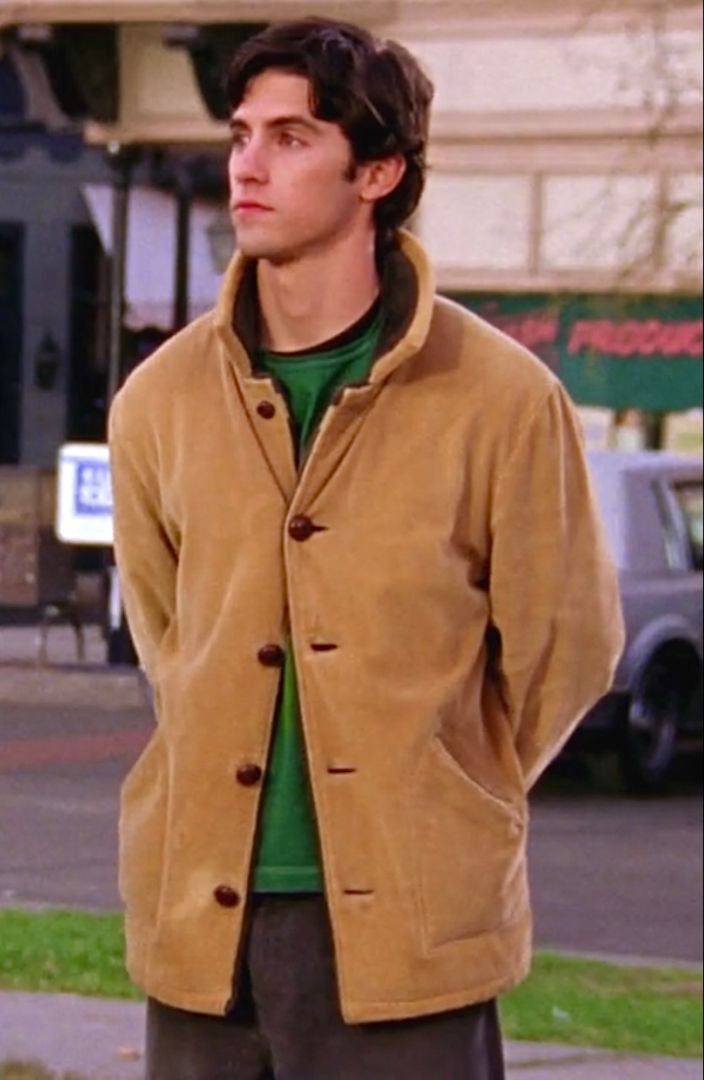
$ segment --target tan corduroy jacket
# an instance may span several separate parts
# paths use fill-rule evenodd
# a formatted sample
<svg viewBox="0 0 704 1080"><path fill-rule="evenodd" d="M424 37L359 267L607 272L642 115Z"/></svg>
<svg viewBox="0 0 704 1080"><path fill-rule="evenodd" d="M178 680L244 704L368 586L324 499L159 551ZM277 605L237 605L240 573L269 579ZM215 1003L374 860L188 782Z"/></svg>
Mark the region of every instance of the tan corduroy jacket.
<svg viewBox="0 0 704 1080"><path fill-rule="evenodd" d="M543 364L477 317L435 294L427 258L416 241L405 235L385 274L385 336L367 384L347 388L328 410L298 474L285 402L269 380L253 375L244 341L252 334L251 265L235 257L216 309L182 331L135 371L117 397L110 417L118 557L126 606L139 655L157 694L157 721L152 739L123 786L120 883L127 911L128 967L134 981L157 1000L189 1010L221 1014L232 997L233 969L241 941L253 845L280 672L281 649L290 630L296 656L303 723L333 931L342 1011L348 1022L411 1017L490 998L524 978L530 963L531 917L526 882L526 793L588 707L607 690L623 639L616 581L592 501L577 422L563 389Z"/></svg>

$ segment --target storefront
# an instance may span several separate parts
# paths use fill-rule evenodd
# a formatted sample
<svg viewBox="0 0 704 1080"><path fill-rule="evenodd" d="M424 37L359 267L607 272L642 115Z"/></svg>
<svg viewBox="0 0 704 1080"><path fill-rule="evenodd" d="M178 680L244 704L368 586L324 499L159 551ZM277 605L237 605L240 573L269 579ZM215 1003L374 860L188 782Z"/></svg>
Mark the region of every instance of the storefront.
<svg viewBox="0 0 704 1080"><path fill-rule="evenodd" d="M52 466L58 447L66 441L104 440L112 341L110 296L115 170L112 154L85 141L78 122L62 112L43 72L39 55L19 48L14 39L0 40L0 396L0 464ZM211 306L220 279L210 249L209 227L218 222L225 189L225 151L148 146L134 153L127 202L122 326L118 335L120 377L179 325ZM181 200L178 184L182 180L188 198Z"/></svg>
<svg viewBox="0 0 704 1080"><path fill-rule="evenodd" d="M625 419L632 425L641 416L645 445L662 445L666 416L703 408L703 336L702 301L700 297L599 295L493 295L478 294L455 294L454 298L536 353L564 383L577 405L612 411L616 426Z"/></svg>

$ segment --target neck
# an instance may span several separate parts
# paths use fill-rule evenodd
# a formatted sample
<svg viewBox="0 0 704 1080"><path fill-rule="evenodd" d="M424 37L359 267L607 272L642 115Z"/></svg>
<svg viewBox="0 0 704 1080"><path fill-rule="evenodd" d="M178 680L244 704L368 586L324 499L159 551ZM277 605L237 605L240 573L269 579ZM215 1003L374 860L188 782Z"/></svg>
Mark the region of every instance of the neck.
<svg viewBox="0 0 704 1080"><path fill-rule="evenodd" d="M351 236L331 250L312 252L284 264L277 264L261 259L257 265L257 280L263 337L261 344L275 351L292 352L306 349L333 338L362 317L371 306L380 291L375 259L375 239L373 233L360 237Z"/></svg>

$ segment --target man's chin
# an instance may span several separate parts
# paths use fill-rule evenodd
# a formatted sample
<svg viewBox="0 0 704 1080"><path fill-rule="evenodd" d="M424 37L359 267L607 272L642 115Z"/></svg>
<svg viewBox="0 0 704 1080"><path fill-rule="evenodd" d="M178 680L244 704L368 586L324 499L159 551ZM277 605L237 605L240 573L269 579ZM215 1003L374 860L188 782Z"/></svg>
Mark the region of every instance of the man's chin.
<svg viewBox="0 0 704 1080"><path fill-rule="evenodd" d="M261 238L239 234L237 238L237 248L247 258L257 260L264 260L276 264L282 264L290 261L295 257L294 253L283 245L272 242L268 242Z"/></svg>

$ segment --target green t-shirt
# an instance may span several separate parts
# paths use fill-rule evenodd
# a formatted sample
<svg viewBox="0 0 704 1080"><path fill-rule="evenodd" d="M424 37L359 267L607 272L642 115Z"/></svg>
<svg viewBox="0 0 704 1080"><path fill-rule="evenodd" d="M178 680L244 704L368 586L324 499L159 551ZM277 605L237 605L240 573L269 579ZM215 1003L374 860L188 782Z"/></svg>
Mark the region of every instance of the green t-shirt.
<svg viewBox="0 0 704 1080"><path fill-rule="evenodd" d="M256 892L318 892L323 890L323 877L302 732L294 655L288 644L277 705L274 732L260 822L259 845L254 868L253 887ZM257 351L256 368L274 377L283 389L289 408L297 440L297 452L299 460L305 452L324 413L334 394L341 386L366 380L370 369L381 329L381 315L377 304L355 326L327 344L303 353L287 354Z"/></svg>

